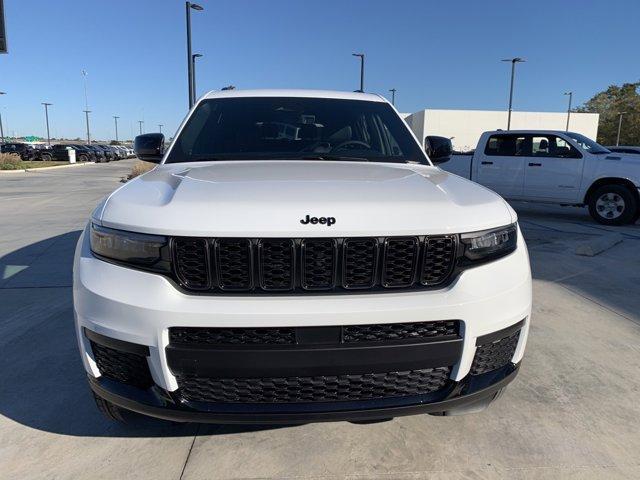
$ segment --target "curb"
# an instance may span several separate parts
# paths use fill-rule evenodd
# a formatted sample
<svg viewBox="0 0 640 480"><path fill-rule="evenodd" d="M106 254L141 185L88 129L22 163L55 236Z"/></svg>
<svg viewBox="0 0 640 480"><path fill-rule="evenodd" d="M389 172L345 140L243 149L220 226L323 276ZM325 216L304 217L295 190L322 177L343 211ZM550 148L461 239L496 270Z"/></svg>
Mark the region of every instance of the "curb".
<svg viewBox="0 0 640 480"><path fill-rule="evenodd" d="M33 168L24 169L6 170L0 170L0 175L4 174L17 173L22 173L44 171L49 170L66 168L83 166L84 165L95 164L95 162L91 162L77 163L73 164L63 165L58 165L49 167Z"/></svg>

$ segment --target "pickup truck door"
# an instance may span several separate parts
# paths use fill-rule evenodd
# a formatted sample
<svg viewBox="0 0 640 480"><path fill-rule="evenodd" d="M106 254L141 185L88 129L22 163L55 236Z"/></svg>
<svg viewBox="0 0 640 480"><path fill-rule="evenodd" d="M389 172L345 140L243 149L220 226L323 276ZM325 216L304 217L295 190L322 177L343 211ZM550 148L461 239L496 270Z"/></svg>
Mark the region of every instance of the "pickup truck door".
<svg viewBox="0 0 640 480"><path fill-rule="evenodd" d="M524 187L523 197L529 199L573 202L578 200L580 190L584 161L583 154L561 137L551 134L538 134L536 135L529 135L531 148L529 155L524 158L525 164Z"/></svg>
<svg viewBox="0 0 640 480"><path fill-rule="evenodd" d="M521 154L526 139L524 134L494 134L489 137L484 148L484 152L477 150L473 157L475 178L473 180L491 189L502 196L508 198L518 198L522 196L524 184L524 158Z"/></svg>

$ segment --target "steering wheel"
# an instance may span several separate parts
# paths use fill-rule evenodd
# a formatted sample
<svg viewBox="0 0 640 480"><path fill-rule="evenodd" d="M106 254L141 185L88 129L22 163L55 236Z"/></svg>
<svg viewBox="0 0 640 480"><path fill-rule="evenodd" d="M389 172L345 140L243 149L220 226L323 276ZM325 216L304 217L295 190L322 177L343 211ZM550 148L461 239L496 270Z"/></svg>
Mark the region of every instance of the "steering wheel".
<svg viewBox="0 0 640 480"><path fill-rule="evenodd" d="M352 145L358 147L363 147L366 149L370 150L371 146L365 142L356 140L348 140L338 144L332 148L331 147L331 151L333 151L343 149L348 145ZM346 148L349 149L355 149L353 148Z"/></svg>

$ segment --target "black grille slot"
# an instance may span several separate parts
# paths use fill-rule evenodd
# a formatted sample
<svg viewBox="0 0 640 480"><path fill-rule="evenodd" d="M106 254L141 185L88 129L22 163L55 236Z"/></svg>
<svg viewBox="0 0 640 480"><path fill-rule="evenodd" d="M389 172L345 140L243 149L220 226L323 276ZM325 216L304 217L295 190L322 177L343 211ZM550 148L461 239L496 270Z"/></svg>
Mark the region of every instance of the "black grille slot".
<svg viewBox="0 0 640 480"><path fill-rule="evenodd" d="M302 276L301 283L303 288L309 290L325 290L333 288L335 284L337 253L337 242L333 239L306 239L302 241Z"/></svg>
<svg viewBox="0 0 640 480"><path fill-rule="evenodd" d="M385 241L385 248L382 275L382 282L383 286L389 288L410 286L414 283L418 254L418 239L414 237L408 238L390 238Z"/></svg>
<svg viewBox="0 0 640 480"><path fill-rule="evenodd" d="M491 342L482 344L477 346L470 373L473 375L478 375L502 368L510 363L516 349L520 333L520 329L510 335L498 340Z"/></svg>
<svg viewBox="0 0 640 480"><path fill-rule="evenodd" d="M205 290L210 288L210 282L208 254L208 243L205 239L193 238L175 238L173 248L174 253L175 271L180 283L189 289L200 290Z"/></svg>
<svg viewBox="0 0 640 480"><path fill-rule="evenodd" d="M352 401L400 397L434 393L444 388L449 379L450 367L433 368L407 371L329 376L266 378L214 378L194 376L178 377L179 391L182 397L188 401L223 403L294 403Z"/></svg>
<svg viewBox="0 0 640 480"><path fill-rule="evenodd" d="M224 290L249 290L252 286L252 249L251 242L247 239L218 239L215 244L217 270L219 287Z"/></svg>
<svg viewBox="0 0 640 480"><path fill-rule="evenodd" d="M421 284L429 286L434 286L444 283L449 277L453 269L455 257L456 246L455 237L451 236L442 236L440 237L429 237L425 238L423 261L421 276Z"/></svg>
<svg viewBox="0 0 640 480"><path fill-rule="evenodd" d="M290 327L274 328L218 328L196 327L172 327L169 331L170 343L178 345L248 345L271 344L281 345L288 344L296 344L295 329Z"/></svg>
<svg viewBox="0 0 640 480"><path fill-rule="evenodd" d="M357 239L345 239L343 247L343 287L347 289L352 289L371 288L375 283L375 278L377 266L378 252L378 241L374 238L359 238Z"/></svg>
<svg viewBox="0 0 640 480"><path fill-rule="evenodd" d="M105 377L126 384L145 389L153 385L154 383L151 377L146 357L132 353L124 352L107 347L91 341L91 346L94 358L101 374Z"/></svg>
<svg viewBox="0 0 640 480"><path fill-rule="evenodd" d="M454 320L448 321L440 321L409 323L379 324L343 326L343 342L348 343L388 341L413 339L417 340L426 339L442 339L442 337L457 337L459 334L459 322Z"/></svg>
<svg viewBox="0 0 640 480"><path fill-rule="evenodd" d="M293 289L294 285L295 251L295 246L293 240L289 239L266 239L260 241L259 245L260 285L265 290L274 290L284 291Z"/></svg>

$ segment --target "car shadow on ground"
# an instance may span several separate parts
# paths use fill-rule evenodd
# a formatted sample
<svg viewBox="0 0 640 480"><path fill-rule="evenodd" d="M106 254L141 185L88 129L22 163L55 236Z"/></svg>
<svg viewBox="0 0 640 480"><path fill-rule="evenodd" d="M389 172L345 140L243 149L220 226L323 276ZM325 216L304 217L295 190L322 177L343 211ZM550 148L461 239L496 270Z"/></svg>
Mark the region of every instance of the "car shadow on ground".
<svg viewBox="0 0 640 480"><path fill-rule="evenodd" d="M7 419L35 429L63 435L101 437L157 437L190 436L196 433L209 435L228 434L275 428L279 426L239 425L200 425L167 422L132 413L126 416L127 423L123 424L107 420L96 409L79 356L73 319L71 276L74 249L81 232L74 231L35 243L0 257L0 352L0 415L7 418L0 423L5 424ZM11 426L2 425L3 434L10 435Z"/></svg>

